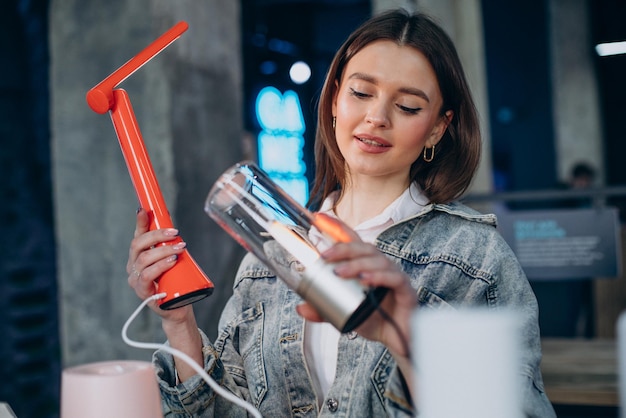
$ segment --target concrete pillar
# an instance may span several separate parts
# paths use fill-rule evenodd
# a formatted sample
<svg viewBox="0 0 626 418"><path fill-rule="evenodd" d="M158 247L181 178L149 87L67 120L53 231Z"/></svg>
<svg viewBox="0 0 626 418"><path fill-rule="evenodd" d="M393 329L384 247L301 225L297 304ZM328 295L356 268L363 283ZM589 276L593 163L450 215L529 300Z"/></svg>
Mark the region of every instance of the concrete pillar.
<svg viewBox="0 0 626 418"><path fill-rule="evenodd" d="M121 85L129 94L157 176L170 212L192 255L216 284L215 295L195 305L201 327L214 334L219 313L232 288L232 277L242 251L203 211L204 198L218 175L227 167L241 159L242 115L242 92L239 19L239 3L214 0L184 0L172 2L164 0L104 1L54 0L50 12L52 141L55 217L57 239L64 366L108 359L149 358L152 353L128 348L120 338L121 326L140 302L128 286L125 266L138 203L109 117L91 112L85 101L85 93L179 20L188 21L190 30ZM145 310L131 329L133 338L145 341L163 341L159 317Z"/></svg>
<svg viewBox="0 0 626 418"><path fill-rule="evenodd" d="M411 12L417 11L418 5L418 0L372 0L372 10L373 14L375 14L385 10L397 8L403 8Z"/></svg>
<svg viewBox="0 0 626 418"><path fill-rule="evenodd" d="M480 0L373 0L373 11L377 12L391 8L402 7L410 11L423 11L438 20L454 42L465 70L466 74L480 117L483 140L483 149L481 163L470 191L470 193L487 193L493 190L491 171L491 154L488 112L487 88L483 42L482 20Z"/></svg>
<svg viewBox="0 0 626 418"><path fill-rule="evenodd" d="M557 167L559 179L563 181L568 180L572 166L579 161L586 161L596 168L598 180L601 184L604 180L603 143L597 81L592 58L587 0L549 0L550 46L552 65L553 99L553 114L555 134L555 147L557 155Z"/></svg>

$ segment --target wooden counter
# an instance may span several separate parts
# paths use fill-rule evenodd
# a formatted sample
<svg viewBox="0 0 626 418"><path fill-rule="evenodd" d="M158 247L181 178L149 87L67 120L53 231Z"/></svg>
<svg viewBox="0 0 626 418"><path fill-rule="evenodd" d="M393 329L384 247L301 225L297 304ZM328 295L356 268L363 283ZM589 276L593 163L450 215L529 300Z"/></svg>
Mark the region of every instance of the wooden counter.
<svg viewBox="0 0 626 418"><path fill-rule="evenodd" d="M542 339L543 358L542 365L542 371L547 395L553 404L603 406L619 406L616 346L615 340L601 339L584 340L580 339L550 339Z"/></svg>

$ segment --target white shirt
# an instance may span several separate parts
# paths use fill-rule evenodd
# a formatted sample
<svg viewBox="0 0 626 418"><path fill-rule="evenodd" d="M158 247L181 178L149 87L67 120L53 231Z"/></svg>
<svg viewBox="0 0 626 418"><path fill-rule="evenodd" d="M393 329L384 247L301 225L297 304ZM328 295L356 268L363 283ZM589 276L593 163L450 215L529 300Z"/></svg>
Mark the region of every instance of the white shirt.
<svg viewBox="0 0 626 418"><path fill-rule="evenodd" d="M324 322L320 323L305 321L304 340L304 352L317 395L317 399L321 402L325 397L335 377L340 332L329 323ZM428 204L428 200L413 182L404 192L378 215L357 225L354 229L364 242L373 243L378 235L387 228L417 213L424 206ZM336 217L332 209L338 192L334 192L323 202L320 212Z"/></svg>

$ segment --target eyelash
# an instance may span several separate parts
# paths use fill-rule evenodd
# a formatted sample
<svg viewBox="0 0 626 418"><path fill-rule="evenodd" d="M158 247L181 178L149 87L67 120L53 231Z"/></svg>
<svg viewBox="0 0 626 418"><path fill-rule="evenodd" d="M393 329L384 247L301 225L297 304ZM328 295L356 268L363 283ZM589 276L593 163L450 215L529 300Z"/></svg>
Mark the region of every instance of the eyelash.
<svg viewBox="0 0 626 418"><path fill-rule="evenodd" d="M365 99L371 97L371 95L364 93L358 91L352 88L349 89L349 94L354 97L358 99ZM400 105L395 105L403 112L412 115L416 114L422 109L420 108L412 108Z"/></svg>
<svg viewBox="0 0 626 418"><path fill-rule="evenodd" d="M371 96L365 93L360 92L352 88L350 88L350 95L351 95L358 98L366 98L371 97Z"/></svg>
<svg viewBox="0 0 626 418"><path fill-rule="evenodd" d="M398 106L400 109L402 111L409 114L413 115L418 113L421 109L422 108L411 108L403 106L398 105Z"/></svg>

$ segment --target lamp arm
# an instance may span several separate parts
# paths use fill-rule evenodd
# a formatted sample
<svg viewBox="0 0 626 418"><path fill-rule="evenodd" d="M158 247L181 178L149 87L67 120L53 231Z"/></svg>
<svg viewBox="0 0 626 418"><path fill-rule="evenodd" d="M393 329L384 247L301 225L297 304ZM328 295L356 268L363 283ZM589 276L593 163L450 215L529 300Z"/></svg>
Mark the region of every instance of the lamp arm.
<svg viewBox="0 0 626 418"><path fill-rule="evenodd" d="M113 89L182 35L188 28L188 24L182 20L160 36L149 45L94 87L88 91L86 98L91 109L97 113L103 114L112 109L114 105Z"/></svg>

